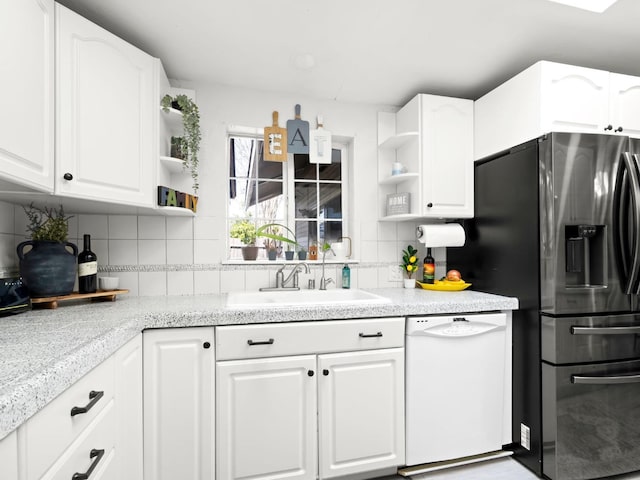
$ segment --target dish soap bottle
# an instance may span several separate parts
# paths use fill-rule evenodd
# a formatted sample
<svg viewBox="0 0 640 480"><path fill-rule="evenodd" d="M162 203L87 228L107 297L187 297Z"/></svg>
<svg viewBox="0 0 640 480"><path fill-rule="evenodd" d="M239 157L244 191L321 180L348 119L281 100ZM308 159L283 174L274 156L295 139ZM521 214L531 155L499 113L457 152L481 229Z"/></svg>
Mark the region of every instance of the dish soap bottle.
<svg viewBox="0 0 640 480"><path fill-rule="evenodd" d="M342 288L347 289L351 288L350 287L350 269L348 265L349 264L344 264L342 271Z"/></svg>
<svg viewBox="0 0 640 480"><path fill-rule="evenodd" d="M427 248L427 254L423 262L423 283L430 284L434 284L435 274L435 261L431 253L431 248Z"/></svg>

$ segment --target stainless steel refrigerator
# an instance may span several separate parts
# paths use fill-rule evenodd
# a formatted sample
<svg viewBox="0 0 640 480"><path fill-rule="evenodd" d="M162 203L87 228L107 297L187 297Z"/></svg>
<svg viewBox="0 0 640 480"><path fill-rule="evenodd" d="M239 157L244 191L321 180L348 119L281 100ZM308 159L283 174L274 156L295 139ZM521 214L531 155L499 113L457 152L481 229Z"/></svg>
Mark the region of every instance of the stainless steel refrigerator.
<svg viewBox="0 0 640 480"><path fill-rule="evenodd" d="M467 246L447 249L448 268L459 269L475 290L517 297L521 305L513 318L513 423L514 457L538 475L560 480L601 478L640 469L640 249L640 141L623 136L567 133L551 133L475 163L475 218L462 221L467 235Z"/></svg>

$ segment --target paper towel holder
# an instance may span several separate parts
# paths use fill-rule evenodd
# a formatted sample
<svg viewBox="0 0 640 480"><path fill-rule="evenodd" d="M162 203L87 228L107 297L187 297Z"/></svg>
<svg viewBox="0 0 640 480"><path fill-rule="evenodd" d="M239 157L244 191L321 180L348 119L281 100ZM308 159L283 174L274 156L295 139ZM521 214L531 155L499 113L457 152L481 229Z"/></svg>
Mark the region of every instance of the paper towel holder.
<svg viewBox="0 0 640 480"><path fill-rule="evenodd" d="M419 241L427 247L434 247L463 246L465 243L465 235L463 227L459 224L455 222L450 223L431 225L420 225L416 227L416 236ZM427 229L441 230L438 235L433 235L434 232L429 233L424 230ZM443 238L442 231L441 229L449 230Z"/></svg>

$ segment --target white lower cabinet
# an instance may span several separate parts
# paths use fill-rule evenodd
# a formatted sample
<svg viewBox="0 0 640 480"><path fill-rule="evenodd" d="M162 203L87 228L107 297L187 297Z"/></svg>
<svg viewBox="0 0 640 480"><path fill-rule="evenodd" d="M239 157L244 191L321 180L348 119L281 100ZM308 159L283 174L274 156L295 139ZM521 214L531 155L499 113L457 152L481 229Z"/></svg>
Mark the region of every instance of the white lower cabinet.
<svg viewBox="0 0 640 480"><path fill-rule="evenodd" d="M147 330L143 332L144 369L144 479L149 480L210 480L214 478L214 366L214 327L196 327Z"/></svg>
<svg viewBox="0 0 640 480"><path fill-rule="evenodd" d="M216 396L217 408L217 479L323 479L383 470L404 464L404 318L311 322L291 324L218 327L217 332ZM351 351L333 353L337 345L349 345ZM260 358L234 359L241 355ZM292 355L279 356L286 351Z"/></svg>
<svg viewBox="0 0 640 480"><path fill-rule="evenodd" d="M217 369L217 479L272 479L283 478L312 480L316 478L317 453L316 416L317 407L316 356L308 355L249 360L218 362Z"/></svg>
<svg viewBox="0 0 640 480"><path fill-rule="evenodd" d="M88 478L92 480L117 480L121 479L142 480L142 335L137 336L67 389L0 443L0 462L3 480L68 480L72 478ZM12 457L17 454L17 463Z"/></svg>

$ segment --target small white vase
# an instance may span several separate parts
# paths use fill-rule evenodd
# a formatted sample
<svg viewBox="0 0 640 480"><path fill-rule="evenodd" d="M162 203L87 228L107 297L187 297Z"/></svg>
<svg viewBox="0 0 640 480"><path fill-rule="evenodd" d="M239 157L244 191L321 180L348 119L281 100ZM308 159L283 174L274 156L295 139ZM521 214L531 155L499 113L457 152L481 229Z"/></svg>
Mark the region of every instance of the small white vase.
<svg viewBox="0 0 640 480"><path fill-rule="evenodd" d="M404 279L404 288L410 289L416 287L416 280L412 278L410 279Z"/></svg>

